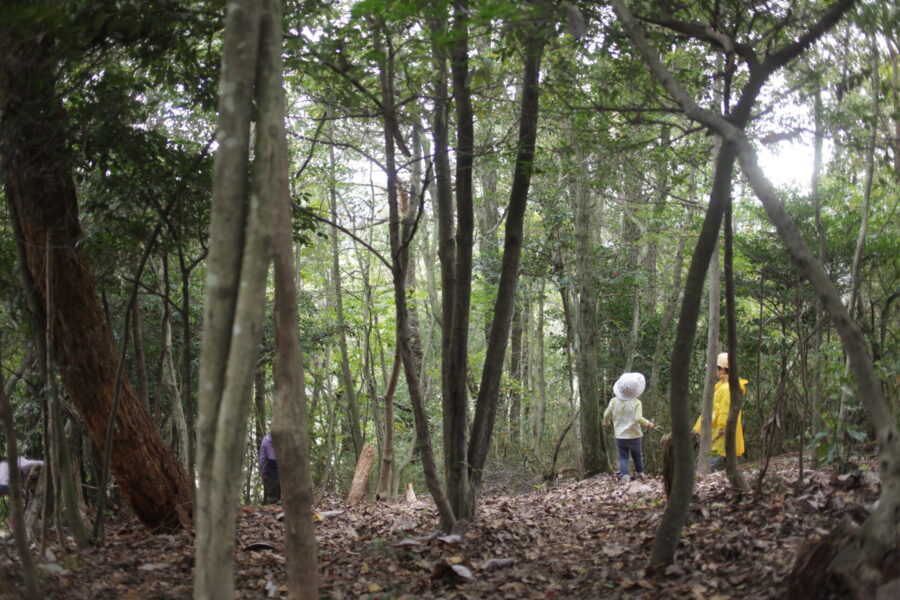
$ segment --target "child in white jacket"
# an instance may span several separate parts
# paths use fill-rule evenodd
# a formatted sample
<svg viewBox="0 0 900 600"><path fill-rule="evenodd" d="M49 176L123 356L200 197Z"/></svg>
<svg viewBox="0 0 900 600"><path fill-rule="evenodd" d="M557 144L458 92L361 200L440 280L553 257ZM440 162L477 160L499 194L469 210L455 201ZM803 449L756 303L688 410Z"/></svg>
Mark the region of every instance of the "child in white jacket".
<svg viewBox="0 0 900 600"><path fill-rule="evenodd" d="M642 441L642 425L651 429L655 427L653 423L643 417L641 401L637 398L643 393L646 384L644 376L639 373L625 373L618 379L613 388L614 396L604 413L603 418L604 425L614 424L614 428L619 460L619 475L620 481L627 481L629 470L629 455L634 460L635 474L637 478L643 478Z"/></svg>

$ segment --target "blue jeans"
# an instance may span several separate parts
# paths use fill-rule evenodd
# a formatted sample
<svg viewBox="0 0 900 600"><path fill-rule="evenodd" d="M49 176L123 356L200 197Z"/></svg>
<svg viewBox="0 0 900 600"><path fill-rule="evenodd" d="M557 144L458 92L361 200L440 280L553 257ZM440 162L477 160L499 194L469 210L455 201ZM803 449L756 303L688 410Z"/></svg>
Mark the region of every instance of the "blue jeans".
<svg viewBox="0 0 900 600"><path fill-rule="evenodd" d="M616 438L616 446L618 451L619 461L619 477L627 476L629 472L629 467L628 460L630 455L634 462L635 469L635 473L639 475L643 473L642 448L642 439L638 438L626 439Z"/></svg>

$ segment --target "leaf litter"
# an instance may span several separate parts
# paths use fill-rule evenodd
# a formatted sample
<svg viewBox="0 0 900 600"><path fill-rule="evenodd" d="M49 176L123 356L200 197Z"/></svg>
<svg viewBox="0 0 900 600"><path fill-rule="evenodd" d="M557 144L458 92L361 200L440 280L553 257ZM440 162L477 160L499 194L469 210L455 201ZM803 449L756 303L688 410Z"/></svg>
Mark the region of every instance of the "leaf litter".
<svg viewBox="0 0 900 600"><path fill-rule="evenodd" d="M431 502L365 504L351 507L337 500L326 500L315 510L322 598L337 600L356 598L384 599L581 598L779 598L784 596L786 578L804 541L825 538L843 517L864 518L879 496L878 478L865 467L841 476L826 470L807 471L800 486L795 458L784 457L773 461L760 496L732 489L721 472L697 481L675 563L652 576L645 574L651 546L665 506L661 479L653 477L620 485L609 475L562 483L518 495L492 495L481 500L476 522L446 535L437 531L437 514ZM105 547L44 559L42 569L47 597L71 600L114 598L190 599L194 561L191 534L151 536L135 521L117 521ZM234 558L238 599L286 597L282 506L243 506L239 512ZM10 546L0 562L7 581L18 579L15 553ZM745 475L752 486L756 471L745 466Z"/></svg>

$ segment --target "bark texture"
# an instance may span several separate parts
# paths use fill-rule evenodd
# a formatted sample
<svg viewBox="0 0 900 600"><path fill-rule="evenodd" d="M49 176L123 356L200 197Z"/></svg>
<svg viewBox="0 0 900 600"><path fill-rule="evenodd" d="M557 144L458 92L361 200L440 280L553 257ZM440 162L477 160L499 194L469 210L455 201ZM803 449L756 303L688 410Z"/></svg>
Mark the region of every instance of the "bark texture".
<svg viewBox="0 0 900 600"><path fill-rule="evenodd" d="M376 451L373 446L366 444L363 448L358 459L355 471L347 501L349 505L355 505L361 503L364 499L370 471L375 457Z"/></svg>
<svg viewBox="0 0 900 600"><path fill-rule="evenodd" d="M272 198L258 189L250 191L247 179L250 138L251 99L256 82L259 47L260 0L237 0L227 6L219 105L218 149L215 160L209 247L199 380L198 413L198 470L196 556L194 595L198 600L215 600L235 597L233 558L237 506L240 493L240 469L246 441L247 413L261 332L267 270L272 244Z"/></svg>
<svg viewBox="0 0 900 600"><path fill-rule="evenodd" d="M313 486L309 462L308 416L302 351L299 337L297 287L295 276L289 176L289 160L285 124L285 104L283 88L282 43L282 18L279 0L263 0L264 9L261 21L260 92L260 130L265 129L265 144L259 148L260 174L267 187L263 191L274 196L276 214L274 240L275 306L275 357L274 362L276 395L272 430L278 463L285 517L284 539L287 563L288 599L293 600L314 600L319 597L319 579L317 567L317 544L313 519Z"/></svg>

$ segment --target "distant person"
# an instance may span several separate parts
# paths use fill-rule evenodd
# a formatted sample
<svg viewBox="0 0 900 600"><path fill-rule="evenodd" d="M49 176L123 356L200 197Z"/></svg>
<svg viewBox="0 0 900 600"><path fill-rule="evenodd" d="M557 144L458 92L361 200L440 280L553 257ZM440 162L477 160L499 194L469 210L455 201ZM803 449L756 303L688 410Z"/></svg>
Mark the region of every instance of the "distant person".
<svg viewBox="0 0 900 600"><path fill-rule="evenodd" d="M641 426L653 429L656 425L642 416L642 404L639 398L645 388L645 377L640 373L624 373L613 386L614 396L603 414L603 421L606 426L613 424L619 459L619 482L628 482L629 466L629 456L633 459L636 478L643 478L642 441L643 432Z"/></svg>
<svg viewBox="0 0 900 600"><path fill-rule="evenodd" d="M722 458L726 455L725 444L725 431L730 405L730 389L728 381L729 361L729 353L720 353L717 358L717 382L714 389L713 410L711 420L711 433L713 437L711 445L711 471L715 471L719 468ZM737 456L742 456L745 451L745 447L741 419L741 413L739 413L737 422L735 447ZM740 379L741 394L745 394L748 381L744 379ZM697 419L694 428L695 432L700 433L702 416Z"/></svg>
<svg viewBox="0 0 900 600"><path fill-rule="evenodd" d="M263 483L265 504L272 504L279 501L281 493L279 475L275 452L273 444L272 434L269 431L265 436L260 446L259 453L259 471Z"/></svg>
<svg viewBox="0 0 900 600"><path fill-rule="evenodd" d="M33 460L19 455L17 462L22 476L23 484L33 469L43 466L44 462L40 460ZM4 457L0 457L0 495L8 495L10 478L9 461Z"/></svg>

